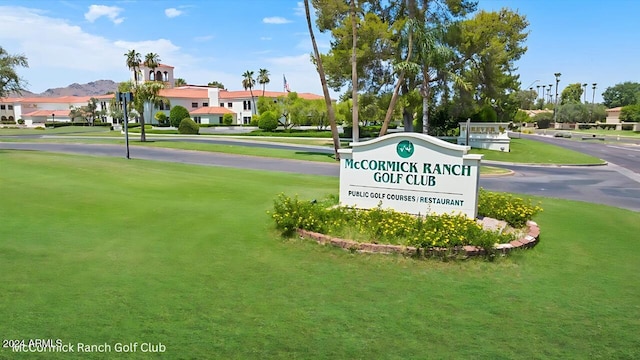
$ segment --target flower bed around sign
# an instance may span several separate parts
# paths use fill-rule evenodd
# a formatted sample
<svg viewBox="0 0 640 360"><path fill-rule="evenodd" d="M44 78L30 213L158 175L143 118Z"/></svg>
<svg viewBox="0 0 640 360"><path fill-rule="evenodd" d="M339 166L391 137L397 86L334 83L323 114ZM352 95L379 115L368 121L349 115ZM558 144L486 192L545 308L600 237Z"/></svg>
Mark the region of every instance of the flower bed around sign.
<svg viewBox="0 0 640 360"><path fill-rule="evenodd" d="M392 244L410 246L423 249L438 248L451 248L468 245L480 247L491 254L495 244L507 243L515 238L512 234L484 230L476 221L460 214L431 215L426 217L407 214L388 209L377 208L366 210L337 206L337 199L334 195L320 202L300 200L297 196L291 198L281 193L274 202L274 209L271 215L282 235L291 236L298 228L310 231L363 242ZM530 201L510 195L490 192L481 189L479 193L478 216L486 216L505 221L515 228L520 228L533 216L543 209Z"/></svg>

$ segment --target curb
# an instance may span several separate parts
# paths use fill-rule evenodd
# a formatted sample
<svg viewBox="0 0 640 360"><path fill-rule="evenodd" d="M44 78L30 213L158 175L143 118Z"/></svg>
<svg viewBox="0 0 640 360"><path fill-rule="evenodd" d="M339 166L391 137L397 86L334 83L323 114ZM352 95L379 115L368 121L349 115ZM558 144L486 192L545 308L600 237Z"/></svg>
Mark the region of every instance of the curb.
<svg viewBox="0 0 640 360"><path fill-rule="evenodd" d="M438 248L420 249L415 247L398 245L386 244L364 243L334 237L324 234L309 231L302 229L295 230L302 239L311 239L322 245L330 245L341 248L345 250L363 253L396 254L401 254L407 256L425 256L444 255L450 252L461 253L468 257L484 255L486 251L480 247L467 245L453 248ZM504 244L498 244L494 247L499 253L506 254L515 249L533 248L539 241L540 229L537 223L533 221L527 221L527 234L521 238Z"/></svg>

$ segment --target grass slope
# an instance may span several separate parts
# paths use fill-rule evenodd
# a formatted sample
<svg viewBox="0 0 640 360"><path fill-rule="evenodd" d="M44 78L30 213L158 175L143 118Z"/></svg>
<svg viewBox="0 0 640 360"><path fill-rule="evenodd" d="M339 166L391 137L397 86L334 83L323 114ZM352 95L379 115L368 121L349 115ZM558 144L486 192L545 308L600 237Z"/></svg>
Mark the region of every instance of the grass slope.
<svg viewBox="0 0 640 360"><path fill-rule="evenodd" d="M477 261L446 263L377 255L358 255L296 239L279 239L267 214L277 193L284 191L307 199L337 192L338 179L144 161L5 151L0 151L0 215L0 331L6 339L55 338L74 343L160 342L167 346L167 358L396 359L421 358L552 359L640 358L640 287L640 253L638 213L582 203L543 199L544 212L536 219L542 227L541 242L536 248L493 263ZM87 354L81 358L113 358L113 354ZM9 349L0 349L0 358L14 357ZM153 354L136 353L133 358L153 358ZM64 354L51 354L48 359L69 358Z"/></svg>
<svg viewBox="0 0 640 360"><path fill-rule="evenodd" d="M469 153L480 154L484 154L483 160L489 160L518 163L537 164L573 164L577 165L584 164L600 164L604 162L601 159L588 155L554 145L532 140L520 138L511 139L510 152L503 152L481 149L472 149Z"/></svg>

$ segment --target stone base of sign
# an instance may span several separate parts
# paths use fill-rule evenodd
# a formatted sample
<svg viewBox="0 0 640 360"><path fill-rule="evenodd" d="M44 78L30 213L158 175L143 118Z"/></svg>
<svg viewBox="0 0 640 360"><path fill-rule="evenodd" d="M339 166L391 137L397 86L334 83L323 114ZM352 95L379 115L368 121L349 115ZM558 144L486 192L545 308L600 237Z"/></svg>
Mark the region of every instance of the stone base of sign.
<svg viewBox="0 0 640 360"><path fill-rule="evenodd" d="M313 240L320 244L324 245L328 244L334 246L350 251L365 253L398 254L409 256L437 257L452 254L462 255L468 257L483 255L485 254L485 250L479 247L473 246L461 246L453 248L439 248L419 249L415 247L398 245L369 243L364 243L351 240L342 239L319 233L298 229L297 232L300 237ZM539 226L534 221L528 221L526 227L525 235L520 238L509 243L496 245L495 248L499 253L505 254L515 249L533 248L538 242L540 234Z"/></svg>
<svg viewBox="0 0 640 360"><path fill-rule="evenodd" d="M510 152L510 139L496 139L492 138L482 139L475 139L471 138L469 142L468 146L474 148L505 152ZM465 145L466 139L461 137L456 140L459 145Z"/></svg>

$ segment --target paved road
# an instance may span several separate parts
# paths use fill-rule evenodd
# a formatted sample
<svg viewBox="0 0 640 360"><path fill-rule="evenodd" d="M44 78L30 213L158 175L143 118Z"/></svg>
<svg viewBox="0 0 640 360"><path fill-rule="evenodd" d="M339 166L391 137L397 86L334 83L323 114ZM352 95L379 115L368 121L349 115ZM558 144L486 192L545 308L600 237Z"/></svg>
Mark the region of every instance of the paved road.
<svg viewBox="0 0 640 360"><path fill-rule="evenodd" d="M555 138L550 136L521 134L523 138L549 143L597 157L611 163L618 165L638 174L640 174L640 139L625 142L609 141L605 142L597 140L575 140L581 138L564 139L566 138Z"/></svg>
<svg viewBox="0 0 640 360"><path fill-rule="evenodd" d="M482 177L479 185L487 189L568 199L611 205L640 212L640 174L637 179L617 171L621 169L615 165L598 167L535 167L511 165L502 165L515 171L515 176L499 177ZM278 171L316 175L339 176L339 165L331 163L322 163L203 152L136 146L131 146L130 153L132 158L214 166L219 166ZM101 156L120 157L124 158L124 147L120 145L94 144L26 143L10 142L12 143L0 143L0 149L35 150Z"/></svg>

